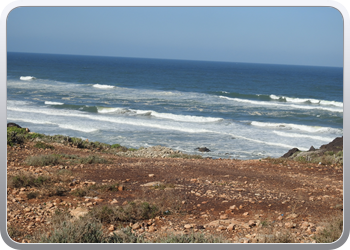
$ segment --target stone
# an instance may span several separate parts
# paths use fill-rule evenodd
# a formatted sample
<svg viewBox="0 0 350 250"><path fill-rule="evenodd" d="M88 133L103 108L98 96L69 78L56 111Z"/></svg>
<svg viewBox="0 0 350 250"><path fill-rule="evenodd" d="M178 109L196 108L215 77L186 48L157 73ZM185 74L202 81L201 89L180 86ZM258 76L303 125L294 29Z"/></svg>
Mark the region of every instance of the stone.
<svg viewBox="0 0 350 250"><path fill-rule="evenodd" d="M293 213L289 215L285 218L290 219L294 219L298 217L298 214Z"/></svg>
<svg viewBox="0 0 350 250"><path fill-rule="evenodd" d="M89 210L85 208L77 207L77 208L71 211L70 212L73 217L77 218L85 216L89 211Z"/></svg>
<svg viewBox="0 0 350 250"><path fill-rule="evenodd" d="M231 210L232 210L236 209L236 205L233 205L228 208Z"/></svg>
<svg viewBox="0 0 350 250"><path fill-rule="evenodd" d="M136 223L132 225L132 229L135 230L141 228L141 225L138 223Z"/></svg>
<svg viewBox="0 0 350 250"><path fill-rule="evenodd" d="M191 224L185 224L184 227L185 229L189 229L193 227L193 225Z"/></svg>
<svg viewBox="0 0 350 250"><path fill-rule="evenodd" d="M115 226L113 225L112 225L107 229L110 231L114 231L115 230Z"/></svg>
<svg viewBox="0 0 350 250"><path fill-rule="evenodd" d="M220 219L228 219L228 214L222 214L224 215L220 215Z"/></svg>
<svg viewBox="0 0 350 250"><path fill-rule="evenodd" d="M118 201L114 199L109 203L112 204L117 204L118 202Z"/></svg>
<svg viewBox="0 0 350 250"><path fill-rule="evenodd" d="M148 232L152 232L156 231L156 229L153 225L149 226L148 231Z"/></svg>
<svg viewBox="0 0 350 250"><path fill-rule="evenodd" d="M291 157L294 153L299 152L301 151L297 148L292 148L294 149L289 150L287 153L282 156L282 158L286 158Z"/></svg>
<svg viewBox="0 0 350 250"><path fill-rule="evenodd" d="M154 177L154 174L149 174L149 177Z"/></svg>
<svg viewBox="0 0 350 250"><path fill-rule="evenodd" d="M199 147L201 148L196 148L198 151L203 152L210 152L210 150L206 147Z"/></svg>
<svg viewBox="0 0 350 250"><path fill-rule="evenodd" d="M227 228L228 231L233 231L235 228L235 224L230 224Z"/></svg>

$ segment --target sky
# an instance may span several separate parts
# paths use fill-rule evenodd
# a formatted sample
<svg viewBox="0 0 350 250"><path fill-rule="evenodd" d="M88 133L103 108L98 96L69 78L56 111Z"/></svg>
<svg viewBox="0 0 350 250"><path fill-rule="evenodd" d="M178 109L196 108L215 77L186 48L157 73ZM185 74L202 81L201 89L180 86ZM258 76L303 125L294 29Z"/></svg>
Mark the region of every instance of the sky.
<svg viewBox="0 0 350 250"><path fill-rule="evenodd" d="M339 11L330 7L20 7L11 11L7 19L7 52L18 52L87 55L151 58L259 63L324 66L343 67L343 18Z"/></svg>

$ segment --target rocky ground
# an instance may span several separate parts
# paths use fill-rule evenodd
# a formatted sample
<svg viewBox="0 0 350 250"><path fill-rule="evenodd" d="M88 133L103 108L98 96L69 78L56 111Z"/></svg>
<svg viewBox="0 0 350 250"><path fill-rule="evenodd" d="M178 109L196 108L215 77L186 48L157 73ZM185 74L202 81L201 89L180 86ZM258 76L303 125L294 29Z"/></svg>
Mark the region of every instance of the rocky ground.
<svg viewBox="0 0 350 250"><path fill-rule="evenodd" d="M195 232L219 237L224 241L238 243L249 243L264 242L282 235L288 235L294 242L307 243L317 242L317 235L321 234L331 222L342 217L343 189L343 164L323 164L292 160L287 158L252 160L213 159L196 157L172 158L181 156L181 152L175 152L170 149L159 147L121 153L112 153L107 150L79 148L69 144L55 143L45 143L41 148L37 147L40 138L22 144L7 147L7 177L7 210L8 232L13 240L19 242L36 242L39 234L51 235L52 217L60 211L66 211L73 217L82 216L101 206L122 207L136 201L146 201L159 207L161 212L149 219L127 220L103 223L103 228L108 232L118 232L122 228L131 227L134 234L141 235L151 241L163 236L189 234ZM40 157L49 156L59 160L46 165L33 161L34 156Z"/></svg>

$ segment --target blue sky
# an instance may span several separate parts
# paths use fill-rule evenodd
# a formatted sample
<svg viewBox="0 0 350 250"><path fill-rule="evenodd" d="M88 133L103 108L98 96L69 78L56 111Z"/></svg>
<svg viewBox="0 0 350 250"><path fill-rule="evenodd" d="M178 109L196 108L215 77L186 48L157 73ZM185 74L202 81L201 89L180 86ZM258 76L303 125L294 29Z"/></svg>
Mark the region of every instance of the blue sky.
<svg viewBox="0 0 350 250"><path fill-rule="evenodd" d="M328 7L172 7L26 7L20 7L11 11L7 20L7 51L19 52L112 56L220 61L284 64L328 66L343 67L343 20L341 14L336 9Z"/></svg>

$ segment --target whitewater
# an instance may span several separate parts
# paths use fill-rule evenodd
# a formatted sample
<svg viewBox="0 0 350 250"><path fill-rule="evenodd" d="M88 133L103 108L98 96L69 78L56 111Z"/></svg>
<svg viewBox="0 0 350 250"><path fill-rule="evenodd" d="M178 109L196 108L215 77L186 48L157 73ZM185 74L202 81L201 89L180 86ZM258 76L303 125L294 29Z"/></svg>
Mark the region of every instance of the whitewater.
<svg viewBox="0 0 350 250"><path fill-rule="evenodd" d="M336 68L226 63L151 59L91 57L16 53L9 53L7 88L7 122L15 122L33 131L48 134L60 134L113 144L118 143L125 146L135 148L159 145L165 146L188 153L217 158L258 159L266 157L279 157L295 146L301 150L308 150L312 145L316 148L342 135L343 129L342 69ZM208 147L210 152L201 153L195 149L199 147ZM276 75L284 72L283 85ZM299 78L308 79L309 84L299 83Z"/></svg>

